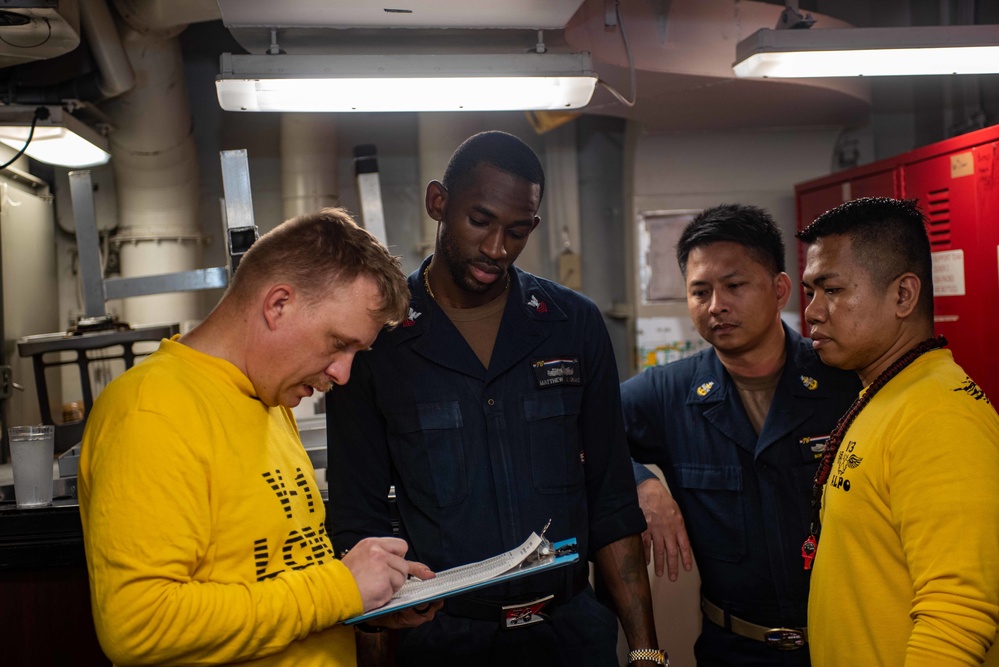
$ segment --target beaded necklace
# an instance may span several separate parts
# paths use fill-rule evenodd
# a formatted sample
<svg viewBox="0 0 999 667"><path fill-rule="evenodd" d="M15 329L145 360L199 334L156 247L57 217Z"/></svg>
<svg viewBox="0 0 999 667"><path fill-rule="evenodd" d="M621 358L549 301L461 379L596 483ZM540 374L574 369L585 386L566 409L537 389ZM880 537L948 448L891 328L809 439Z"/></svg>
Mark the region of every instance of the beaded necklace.
<svg viewBox="0 0 999 667"><path fill-rule="evenodd" d="M922 342L901 356L876 378L862 395L856 399L848 410L838 422L826 445L823 456L814 478L811 502L812 516L809 535L802 547L802 554L805 570L810 570L818 545L818 537L820 530L820 518L823 490L831 472L833 463L844 435L860 413L884 386L917 358L928 351L946 346L947 340L942 336L936 336Z"/></svg>

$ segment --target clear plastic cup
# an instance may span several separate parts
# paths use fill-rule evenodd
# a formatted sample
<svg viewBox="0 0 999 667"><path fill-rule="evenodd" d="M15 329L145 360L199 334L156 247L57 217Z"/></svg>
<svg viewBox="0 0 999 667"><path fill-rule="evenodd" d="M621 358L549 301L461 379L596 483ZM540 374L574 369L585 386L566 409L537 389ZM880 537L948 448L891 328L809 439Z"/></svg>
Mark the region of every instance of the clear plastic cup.
<svg viewBox="0 0 999 667"><path fill-rule="evenodd" d="M16 426L8 428L16 507L38 507L51 505L53 488L54 430L53 425L38 425L34 426Z"/></svg>

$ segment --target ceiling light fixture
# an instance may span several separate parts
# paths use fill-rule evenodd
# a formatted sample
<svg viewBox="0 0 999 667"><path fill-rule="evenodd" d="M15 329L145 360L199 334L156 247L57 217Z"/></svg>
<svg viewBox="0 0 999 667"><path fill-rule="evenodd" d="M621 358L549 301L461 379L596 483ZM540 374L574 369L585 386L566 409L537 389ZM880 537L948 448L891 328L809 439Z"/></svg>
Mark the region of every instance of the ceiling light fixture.
<svg viewBox="0 0 999 667"><path fill-rule="evenodd" d="M566 53L399 55L239 55L224 53L221 58L221 71L215 80L221 108L229 111L318 112L540 110L559 110L580 108L589 102L597 81L588 53Z"/></svg>
<svg viewBox="0 0 999 667"><path fill-rule="evenodd" d="M0 107L0 142L35 159L44 163L73 168L89 167L104 164L110 159L108 140L59 106L8 105ZM32 133L33 120L35 124Z"/></svg>
<svg viewBox="0 0 999 667"><path fill-rule="evenodd" d="M999 72L999 25L959 25L934 27L855 28L821 29L761 29L737 44L734 68L737 77L754 78L791 78L955 74L982 74Z"/></svg>

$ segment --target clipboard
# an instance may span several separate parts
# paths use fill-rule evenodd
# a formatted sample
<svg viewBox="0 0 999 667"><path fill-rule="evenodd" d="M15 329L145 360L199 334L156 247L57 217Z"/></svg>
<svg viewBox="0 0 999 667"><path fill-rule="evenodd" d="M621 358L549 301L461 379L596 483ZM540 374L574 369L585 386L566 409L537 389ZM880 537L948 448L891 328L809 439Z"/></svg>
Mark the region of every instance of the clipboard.
<svg viewBox="0 0 999 667"><path fill-rule="evenodd" d="M504 582L563 567L579 561L579 556L576 552L577 540L573 538L553 543L533 533L526 542L515 549L486 560L461 566L438 572L436 578L423 581L411 578L393 597L386 605L344 621L344 625L353 625L411 607L463 594L467 592ZM501 564L505 564L503 558L515 564L497 573L492 573Z"/></svg>

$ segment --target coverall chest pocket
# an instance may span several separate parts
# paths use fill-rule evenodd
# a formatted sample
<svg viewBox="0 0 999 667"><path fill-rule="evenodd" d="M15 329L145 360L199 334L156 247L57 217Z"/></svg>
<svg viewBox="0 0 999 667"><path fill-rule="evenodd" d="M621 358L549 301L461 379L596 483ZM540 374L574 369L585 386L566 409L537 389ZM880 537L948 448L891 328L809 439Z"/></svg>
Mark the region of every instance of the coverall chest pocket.
<svg viewBox="0 0 999 667"><path fill-rule="evenodd" d="M559 493L580 488L584 480L583 463L581 459L581 444L578 423L583 390L564 389L546 391L524 397L523 404L530 444L532 476L535 488L544 493Z"/></svg>
<svg viewBox="0 0 999 667"><path fill-rule="evenodd" d="M746 525L744 507L742 469L734 466L723 466L713 467L677 464L673 467L681 490L683 502L682 512L687 525L697 525L696 535L698 551L706 555L723 561L738 562L745 557L747 549Z"/></svg>
<svg viewBox="0 0 999 667"><path fill-rule="evenodd" d="M405 492L416 505L428 507L443 507L461 503L469 494L461 429L463 423L459 402L424 403L388 412L388 425L390 433L390 446Z"/></svg>

